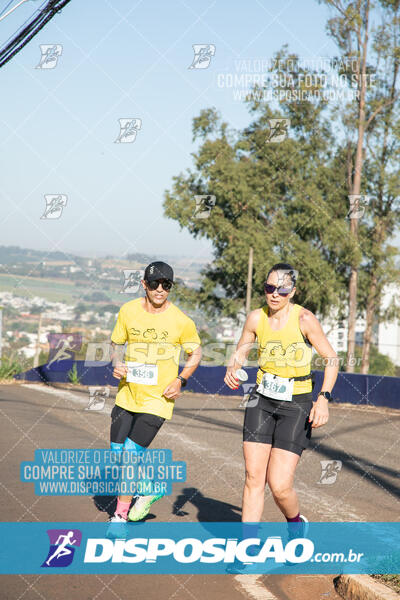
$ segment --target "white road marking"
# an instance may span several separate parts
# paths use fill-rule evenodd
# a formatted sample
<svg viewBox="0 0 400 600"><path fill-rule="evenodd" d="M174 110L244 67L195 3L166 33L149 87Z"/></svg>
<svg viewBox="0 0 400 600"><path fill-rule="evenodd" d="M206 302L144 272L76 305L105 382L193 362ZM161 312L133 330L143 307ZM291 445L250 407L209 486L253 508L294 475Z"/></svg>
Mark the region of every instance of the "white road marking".
<svg viewBox="0 0 400 600"><path fill-rule="evenodd" d="M235 578L239 585L242 589L247 595L249 597L254 600L277 600L276 596L266 588L264 584L260 581L261 575L252 575L236 575Z"/></svg>
<svg viewBox="0 0 400 600"><path fill-rule="evenodd" d="M43 385L33 384L22 384L22 386L27 388L34 389L37 391L44 392L64 399L73 402L82 406L87 406L89 398L89 392L84 396L80 393L75 394L67 390L59 388L48 387ZM103 410L98 412L106 414L110 414L112 409L106 405ZM95 411L87 411L90 412L97 412Z"/></svg>
<svg viewBox="0 0 400 600"><path fill-rule="evenodd" d="M341 502L339 507L336 502L335 508L332 505L332 498L324 495L320 489L312 491L309 485L301 481L296 481L295 488L303 505L313 507L317 505L321 508L322 506L326 518L330 521L367 521L369 517L360 514L352 505L346 502ZM191 447L195 452L207 453L208 458L219 459L226 463L226 455L211 447L205 441L201 443L180 432L174 432L160 429L159 439L166 437L176 438L177 442L183 443L186 448ZM54 388L39 384L22 384L24 387L40 391L60 397L66 400L82 406L87 406L89 396L87 391L87 396L80 393L74 393L61 388ZM243 468L243 461L230 458L229 465L238 468ZM106 405L101 413L107 414L111 413L112 408Z"/></svg>
<svg viewBox="0 0 400 600"><path fill-rule="evenodd" d="M366 515L360 515L352 505L342 500L341 501L339 506L336 502L333 506L332 498L323 494L320 489L312 491L307 483L297 480L294 487L298 495L301 504L309 505L314 508L316 505L320 509L322 508L325 515L329 521L367 521L368 519Z"/></svg>
<svg viewBox="0 0 400 600"><path fill-rule="evenodd" d="M206 453L210 459L221 459L225 464L227 461L227 454L225 453L219 452L215 449L208 446L206 442L200 443L180 432L174 432L161 429L159 436L160 440L163 437L170 437L175 438L179 442L183 442L185 448L189 447L195 450L193 451ZM229 465L238 468L243 468L243 461L239 460L234 460L229 455Z"/></svg>
<svg viewBox="0 0 400 600"><path fill-rule="evenodd" d="M300 501L303 505L310 506L311 511L317 506L322 509L329 521L368 521L367 515L360 515L352 505L346 502L342 501L340 505L333 506L331 497L323 494L320 489L312 491L309 485L301 481L296 481L295 488L299 496ZM176 438L176 443L183 443L186 448L190 448L196 452L202 453L206 453L209 459L220 459L225 463L227 459L227 455L219 452L207 445L206 442L200 443L179 432L173 432L160 430L159 438L168 437ZM244 465L242 460L236 460L229 458L229 465L238 469L242 469Z"/></svg>

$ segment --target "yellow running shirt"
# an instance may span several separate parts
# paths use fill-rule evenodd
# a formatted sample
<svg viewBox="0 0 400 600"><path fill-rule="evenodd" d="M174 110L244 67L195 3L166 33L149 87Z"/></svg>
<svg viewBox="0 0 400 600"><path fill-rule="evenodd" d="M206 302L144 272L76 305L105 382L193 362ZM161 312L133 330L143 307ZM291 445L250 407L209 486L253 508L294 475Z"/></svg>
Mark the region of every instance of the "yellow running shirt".
<svg viewBox="0 0 400 600"><path fill-rule="evenodd" d="M258 343L258 363L260 368L257 373L257 384L261 383L263 371L282 377L289 378L308 375L311 369L312 346L310 342L306 342L299 325L299 315L302 308L299 304L292 304L288 320L284 326L278 330L271 329L268 318L268 308L266 304L262 309L256 332ZM312 391L311 375L309 380L301 381L294 381L293 394L300 394Z"/></svg>
<svg viewBox="0 0 400 600"><path fill-rule="evenodd" d="M121 378L116 398L116 405L130 411L156 415L171 420L175 400L166 399L163 395L163 390L177 377L181 348L190 353L200 345L200 340L193 320L188 317L177 307L171 303L165 311L158 313L149 313L142 306L142 297L122 304L111 338L115 344L127 344L124 360L138 364L132 366L132 372L135 382L127 382L127 377Z"/></svg>

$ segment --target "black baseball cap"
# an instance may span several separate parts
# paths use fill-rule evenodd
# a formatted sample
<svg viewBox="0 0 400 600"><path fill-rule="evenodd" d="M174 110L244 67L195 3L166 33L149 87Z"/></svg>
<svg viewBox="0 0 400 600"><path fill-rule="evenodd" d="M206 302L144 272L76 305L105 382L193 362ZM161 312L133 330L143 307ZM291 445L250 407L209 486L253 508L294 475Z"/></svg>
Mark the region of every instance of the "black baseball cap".
<svg viewBox="0 0 400 600"><path fill-rule="evenodd" d="M149 264L146 268L144 274L144 280L149 282L164 279L169 280L173 282L174 275L173 270L169 265L164 262L158 261Z"/></svg>

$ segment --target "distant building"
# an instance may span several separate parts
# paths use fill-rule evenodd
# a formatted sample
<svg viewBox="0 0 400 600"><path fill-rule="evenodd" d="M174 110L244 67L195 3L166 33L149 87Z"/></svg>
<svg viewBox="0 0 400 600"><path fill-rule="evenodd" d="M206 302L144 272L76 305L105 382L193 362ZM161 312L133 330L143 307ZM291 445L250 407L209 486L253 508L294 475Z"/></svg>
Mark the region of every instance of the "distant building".
<svg viewBox="0 0 400 600"><path fill-rule="evenodd" d="M389 357L396 366L400 366L400 320L395 318L386 323L374 323L372 333L372 344L376 346L379 352ZM336 352L347 352L347 337L348 329L347 317L342 320L338 320L334 313L330 316L320 320L326 334L331 344ZM382 295L381 304L381 310L386 311L393 301L400 307L400 285L392 284L386 287ZM365 319L362 317L356 320L355 338L356 344L362 346L366 324Z"/></svg>
<svg viewBox="0 0 400 600"><path fill-rule="evenodd" d="M238 313L238 321L232 318L226 317L222 317L219 321L218 327L215 336L216 340L223 342L235 342L235 343L239 340L242 330L245 319L245 313Z"/></svg>
<svg viewBox="0 0 400 600"><path fill-rule="evenodd" d="M80 317L80 321L85 322L87 322L92 319L95 313L93 312L95 311L87 311L83 313L82 313Z"/></svg>
<svg viewBox="0 0 400 600"><path fill-rule="evenodd" d="M54 310L52 311L47 311L43 313L43 318L48 319L56 319L62 321L70 321L74 319L74 312L65 310L64 311Z"/></svg>
<svg viewBox="0 0 400 600"><path fill-rule="evenodd" d="M30 343L26 346L22 347L19 351L24 354L25 358L30 358L34 356L36 351L37 335L37 334L30 333L28 332L23 331L19 332L16 332L18 333L13 335L18 338L23 336L28 338Z"/></svg>
<svg viewBox="0 0 400 600"><path fill-rule="evenodd" d="M396 318L386 323L380 323L378 329L378 351L389 357L396 366L400 366L400 319ZM383 310L387 310L391 304L400 307L400 286L396 284L392 284L387 287L383 295L381 305Z"/></svg>
<svg viewBox="0 0 400 600"><path fill-rule="evenodd" d="M321 319L321 323L325 333L327 336L335 352L347 352L347 337L348 327L347 319L339 320L335 319L335 313L331 316ZM355 339L357 345L362 345L365 328L365 323L364 319L360 318L356 322ZM373 343L377 343L377 340L373 337Z"/></svg>

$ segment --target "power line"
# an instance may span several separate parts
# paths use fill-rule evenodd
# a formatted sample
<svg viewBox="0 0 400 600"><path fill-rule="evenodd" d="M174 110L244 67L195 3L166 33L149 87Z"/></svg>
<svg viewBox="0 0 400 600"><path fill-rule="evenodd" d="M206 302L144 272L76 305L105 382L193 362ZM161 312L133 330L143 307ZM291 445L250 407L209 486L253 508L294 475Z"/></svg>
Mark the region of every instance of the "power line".
<svg viewBox="0 0 400 600"><path fill-rule="evenodd" d="M22 29L24 26L24 25L28 23L30 19L32 19L33 14L32 16L25 20L25 21L14 34L10 35L8 39L3 43L3 45L4 47L7 43L15 38L18 32L22 31ZM45 3L49 0L44 0L40 7L32 14L40 13L38 12L47 4ZM1 53L0 51L0 55L1 57Z"/></svg>
<svg viewBox="0 0 400 600"><path fill-rule="evenodd" d="M13 1L14 0L10 0L5 7L0 13L0 15L2 15L12 3Z"/></svg>
<svg viewBox="0 0 400 600"><path fill-rule="evenodd" d="M31 18L26 21L27 25L22 27L19 31L0 52L0 68L6 64L14 56L54 17L56 13L62 10L71 0L49 0L43 8L37 10Z"/></svg>

